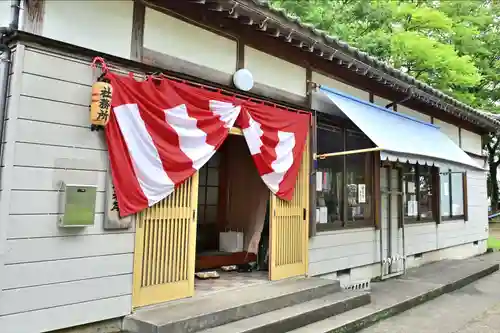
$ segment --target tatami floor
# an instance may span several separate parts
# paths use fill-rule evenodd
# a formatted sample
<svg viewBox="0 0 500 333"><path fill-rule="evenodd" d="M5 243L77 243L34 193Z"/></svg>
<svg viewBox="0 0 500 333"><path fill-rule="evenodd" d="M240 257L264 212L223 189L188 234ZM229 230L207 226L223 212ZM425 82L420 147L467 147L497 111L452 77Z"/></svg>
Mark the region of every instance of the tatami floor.
<svg viewBox="0 0 500 333"><path fill-rule="evenodd" d="M261 284L269 283L268 272L264 271L244 272L226 272L218 271L221 278L204 280L195 279L195 296L201 296L212 293L245 287Z"/></svg>

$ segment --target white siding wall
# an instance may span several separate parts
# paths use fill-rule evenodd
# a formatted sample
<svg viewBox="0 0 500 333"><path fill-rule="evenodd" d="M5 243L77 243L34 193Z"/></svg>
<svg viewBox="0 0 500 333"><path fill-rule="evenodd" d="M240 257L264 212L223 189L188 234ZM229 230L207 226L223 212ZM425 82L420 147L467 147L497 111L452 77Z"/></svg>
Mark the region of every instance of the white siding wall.
<svg viewBox="0 0 500 333"><path fill-rule="evenodd" d="M130 58L131 48L133 0L104 0L96 1L72 0L70 1L45 1L45 14L42 35L46 37L73 44L124 58Z"/></svg>
<svg viewBox="0 0 500 333"><path fill-rule="evenodd" d="M438 226L437 239L438 248L442 248L472 242L478 240L485 240L488 236L488 230L487 191L486 182L487 176L486 172L471 170L467 175L469 220L466 222L462 221L444 222Z"/></svg>
<svg viewBox="0 0 500 333"><path fill-rule="evenodd" d="M427 223L405 224L405 247L406 255L408 256L425 252L433 251L438 249L437 236L437 231L438 225L433 222Z"/></svg>
<svg viewBox="0 0 500 333"><path fill-rule="evenodd" d="M324 232L319 233L314 237L310 239L309 246L309 275L313 276L326 274L349 268L369 265L380 261L380 232L370 228L355 229Z"/></svg>
<svg viewBox="0 0 500 333"><path fill-rule="evenodd" d="M245 46L245 66L253 75L255 82L300 96L306 96L306 68L298 66L247 46Z"/></svg>
<svg viewBox="0 0 500 333"><path fill-rule="evenodd" d="M0 295L0 325L2 333L25 333L42 332L127 315L131 310L131 302L134 230L108 232L103 229L104 196L107 165L107 154L102 132L97 133L89 131L88 108L93 78L89 63L30 49L20 48L16 61L21 62L19 76L12 87L11 105L17 109L14 142L11 158L13 168L10 177L11 198L7 215L1 226L7 227L6 242L5 266L2 272L2 291ZM57 220L61 212L58 206L58 187L61 180L68 182L93 184L98 186L95 225L84 229L70 230L57 228Z"/></svg>
<svg viewBox="0 0 500 333"><path fill-rule="evenodd" d="M461 129L461 145L462 149L466 151L477 155L483 155L482 146L482 139L480 135L466 130L465 129Z"/></svg>
<svg viewBox="0 0 500 333"><path fill-rule="evenodd" d="M233 74L236 69L237 41L216 34L149 8L146 8L144 32L144 47L165 54L184 60L191 63L208 67L220 71L224 73Z"/></svg>

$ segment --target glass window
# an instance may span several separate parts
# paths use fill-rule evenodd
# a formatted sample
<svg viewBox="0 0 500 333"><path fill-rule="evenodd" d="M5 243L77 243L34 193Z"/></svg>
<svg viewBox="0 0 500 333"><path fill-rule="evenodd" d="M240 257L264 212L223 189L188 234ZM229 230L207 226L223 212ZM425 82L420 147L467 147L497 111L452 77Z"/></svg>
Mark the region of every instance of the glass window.
<svg viewBox="0 0 500 333"><path fill-rule="evenodd" d="M409 165L409 164L404 167L403 174L403 192L404 196L403 205L405 221L434 221L434 216L433 211L434 207L433 202L433 194L434 190L433 181L433 168L428 166L416 165Z"/></svg>
<svg viewBox="0 0 500 333"><path fill-rule="evenodd" d="M212 224L217 222L217 210L219 197L219 152L216 152L208 162L199 171L198 203L198 224Z"/></svg>
<svg viewBox="0 0 500 333"><path fill-rule="evenodd" d="M372 199L373 165L373 153L361 153L359 154L346 155L346 169L347 173L346 177L347 199L347 223L357 220L368 220L372 219ZM365 136L359 133L347 131L346 140L346 150L355 150L373 147L371 141Z"/></svg>
<svg viewBox="0 0 500 333"><path fill-rule="evenodd" d="M418 195L418 214L421 220L433 219L433 195L432 176L431 167L425 166L418 166L418 184L419 188Z"/></svg>
<svg viewBox="0 0 500 333"><path fill-rule="evenodd" d="M406 165L403 171L403 186L404 198L403 203L404 207L404 216L406 221L409 218L417 218L418 214L418 210L416 206L417 198L417 188L416 183L417 175L416 166L412 165Z"/></svg>
<svg viewBox="0 0 500 333"><path fill-rule="evenodd" d="M331 226L341 227L343 224L343 189L344 163L343 157L332 157L318 160L316 175L316 222L320 224L328 224ZM329 126L322 126L317 128L317 138L318 152L335 152L344 150L344 140L342 130L338 128Z"/></svg>
<svg viewBox="0 0 500 333"><path fill-rule="evenodd" d="M464 216L464 196L463 175L460 173L452 173L451 176L451 183L450 181L451 187L451 208L452 216Z"/></svg>
<svg viewBox="0 0 500 333"><path fill-rule="evenodd" d="M441 214L443 218L463 218L465 213L464 186L464 173L458 172L446 172L440 174L441 190L440 200L441 206Z"/></svg>
<svg viewBox="0 0 500 333"><path fill-rule="evenodd" d="M360 226L373 225L373 153L361 153L351 155L326 158L317 162L316 183L316 220L318 230L325 230L351 226ZM371 141L361 133L348 131L332 126L322 124L317 127L317 147L318 153L329 153L374 147Z"/></svg>

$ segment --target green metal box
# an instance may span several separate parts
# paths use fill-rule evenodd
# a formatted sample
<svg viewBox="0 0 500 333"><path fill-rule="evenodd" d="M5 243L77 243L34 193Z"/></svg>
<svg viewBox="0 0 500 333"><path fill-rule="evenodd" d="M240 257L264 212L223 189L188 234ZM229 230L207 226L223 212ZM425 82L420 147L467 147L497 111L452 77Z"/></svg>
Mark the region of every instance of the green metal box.
<svg viewBox="0 0 500 333"><path fill-rule="evenodd" d="M97 186L87 185L63 184L62 187L63 190L62 195L62 210L63 215L60 217L59 224L60 227L82 227L94 225L96 200Z"/></svg>

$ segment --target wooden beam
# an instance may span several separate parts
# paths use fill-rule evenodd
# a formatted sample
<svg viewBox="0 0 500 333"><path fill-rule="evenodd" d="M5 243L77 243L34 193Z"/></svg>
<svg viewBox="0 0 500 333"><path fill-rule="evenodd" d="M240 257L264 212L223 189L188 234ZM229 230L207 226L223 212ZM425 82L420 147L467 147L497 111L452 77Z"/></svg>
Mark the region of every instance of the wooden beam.
<svg viewBox="0 0 500 333"><path fill-rule="evenodd" d="M145 6L143 2L139 0L135 0L133 6L132 36L131 39L131 60L142 61L143 57L143 44L144 34L145 12Z"/></svg>
<svg viewBox="0 0 500 333"><path fill-rule="evenodd" d="M237 62L236 66L237 70L245 68L245 45L242 41L238 40L237 43Z"/></svg>
<svg viewBox="0 0 500 333"><path fill-rule="evenodd" d="M441 182L439 170L437 167L433 167L431 177L432 177L432 181L431 183L433 187L432 190L433 199L432 200L434 220L435 220L438 225L442 222L441 211Z"/></svg>
<svg viewBox="0 0 500 333"><path fill-rule="evenodd" d="M463 208L464 214L464 221L468 222L469 218L468 199L468 195L467 172L466 172L462 174L463 190L463 200L464 210Z"/></svg>
<svg viewBox="0 0 500 333"><path fill-rule="evenodd" d="M313 157L316 155L317 149L317 120L316 113L314 113L311 118L311 124L309 134L310 163L309 184L309 223L309 238L313 237L317 234L316 223L316 194L317 196L316 187L316 164ZM312 70L309 65L306 69L306 79L305 81L307 97L307 104L308 108L312 109L313 98L310 84L312 80Z"/></svg>

